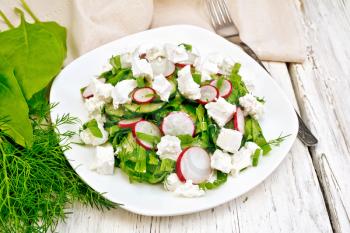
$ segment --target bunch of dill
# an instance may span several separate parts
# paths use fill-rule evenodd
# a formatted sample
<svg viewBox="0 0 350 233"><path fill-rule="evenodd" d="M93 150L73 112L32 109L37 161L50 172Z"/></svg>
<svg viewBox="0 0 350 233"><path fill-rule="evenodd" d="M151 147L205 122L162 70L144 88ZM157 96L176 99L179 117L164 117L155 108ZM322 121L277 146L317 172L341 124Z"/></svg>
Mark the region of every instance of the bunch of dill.
<svg viewBox="0 0 350 233"><path fill-rule="evenodd" d="M71 203L76 201L102 209L115 207L116 205L101 196L84 183L81 180L70 166L63 153L70 148L68 144L61 144L67 137L71 137L73 133L69 132L62 134L57 131L57 126L63 124L76 124L75 119L66 114L55 122L50 122L49 113L51 107L46 101L36 101L31 107L31 121L33 126L34 140L33 146L29 148L21 147L17 145L8 137L4 131L0 131L0 232L45 232L49 230L53 231L57 225L59 220L63 220L68 212L67 209ZM0 119L0 124L5 124L7 119Z"/></svg>

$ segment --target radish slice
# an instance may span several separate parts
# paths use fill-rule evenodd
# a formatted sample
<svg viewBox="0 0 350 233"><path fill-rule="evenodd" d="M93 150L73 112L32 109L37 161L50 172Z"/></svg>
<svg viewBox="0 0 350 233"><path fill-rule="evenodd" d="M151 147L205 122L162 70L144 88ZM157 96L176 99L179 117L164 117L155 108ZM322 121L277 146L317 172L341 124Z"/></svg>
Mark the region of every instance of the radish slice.
<svg viewBox="0 0 350 233"><path fill-rule="evenodd" d="M179 111L177 112L172 112L165 117L162 122L161 127L162 132L166 135L173 135L171 136L183 135L187 134L188 135L194 136L195 132L195 127L194 123L188 114L184 112Z"/></svg>
<svg viewBox="0 0 350 233"><path fill-rule="evenodd" d="M200 88L201 93L201 97L197 102L201 104L206 104L213 101L217 98L219 97L219 92L216 87L215 87L211 85L205 85Z"/></svg>
<svg viewBox="0 0 350 233"><path fill-rule="evenodd" d="M137 143L146 149L153 149L156 145L153 144L147 141L138 138L137 133L142 133L153 136L160 137L161 137L161 132L157 126L157 125L154 124L145 120L141 120L135 124L132 131Z"/></svg>
<svg viewBox="0 0 350 233"><path fill-rule="evenodd" d="M127 119L122 120L118 122L118 126L122 128L133 128L135 124L142 120L142 118L140 117L137 118Z"/></svg>
<svg viewBox="0 0 350 233"><path fill-rule="evenodd" d="M192 64L180 63L176 63L175 66L179 68L183 68L188 65L192 66L190 67L192 68L195 66Z"/></svg>
<svg viewBox="0 0 350 233"><path fill-rule="evenodd" d="M203 149L199 147L189 147L182 151L177 160L176 167L176 172L180 181L192 180L193 184L198 184L203 182L207 180L210 176L212 171L210 158L207 152Z"/></svg>
<svg viewBox="0 0 350 233"><path fill-rule="evenodd" d="M154 76L156 76L160 74L167 76L171 75L175 70L175 66L172 62L165 58L158 58L149 62L151 64Z"/></svg>
<svg viewBox="0 0 350 233"><path fill-rule="evenodd" d="M232 90L232 86L231 82L225 79L224 79L220 89L219 90L219 95L224 98L230 97L228 96L231 94ZM217 80L212 80L214 81L210 82L210 85L217 87Z"/></svg>
<svg viewBox="0 0 350 233"><path fill-rule="evenodd" d="M234 129L241 132L243 135L245 131L245 121L244 114L240 107L239 106L236 110L236 111L233 118L234 124Z"/></svg>
<svg viewBox="0 0 350 233"><path fill-rule="evenodd" d="M88 87L87 85L82 93L82 95L84 99L88 99L94 96L93 94L93 90L92 85L88 85Z"/></svg>
<svg viewBox="0 0 350 233"><path fill-rule="evenodd" d="M152 102L154 100L156 93L153 88L147 87L143 87L145 88L140 88L135 90L133 93L132 97L134 101L141 104L146 103Z"/></svg>

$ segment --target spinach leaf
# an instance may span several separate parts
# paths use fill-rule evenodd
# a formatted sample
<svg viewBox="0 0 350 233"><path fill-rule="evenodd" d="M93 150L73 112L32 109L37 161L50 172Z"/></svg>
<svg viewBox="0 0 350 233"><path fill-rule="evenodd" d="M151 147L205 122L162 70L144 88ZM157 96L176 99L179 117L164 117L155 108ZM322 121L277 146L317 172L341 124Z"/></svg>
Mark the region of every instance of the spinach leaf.
<svg viewBox="0 0 350 233"><path fill-rule="evenodd" d="M0 118L6 119L5 123L0 125L0 129L10 136L15 142L22 146L31 146L33 141L33 132L31 123L28 117L29 110L27 104L16 79L13 70L4 57L0 56Z"/></svg>
<svg viewBox="0 0 350 233"><path fill-rule="evenodd" d="M93 135L98 138L102 138L103 136L103 135L99 127L98 128L98 124L96 120L97 119L93 119L89 121L84 124L83 127L84 131L86 129L88 129L92 134Z"/></svg>
<svg viewBox="0 0 350 233"><path fill-rule="evenodd" d="M217 172L217 179L213 182L206 182L199 184L199 186L201 189L208 190L213 189L218 187L227 181L228 174L218 171Z"/></svg>
<svg viewBox="0 0 350 233"><path fill-rule="evenodd" d="M17 9L21 15L21 22L18 27L0 33L0 55L4 57L10 65L14 67L14 73L25 97L28 101L32 96L32 95L46 87L53 78L60 72L66 53L66 29L53 22L36 22L32 24L25 21L23 12L22 12Z"/></svg>
<svg viewBox="0 0 350 233"><path fill-rule="evenodd" d="M271 151L271 147L270 144L268 144L264 136L261 128L258 121L253 118L249 116L246 118L245 125L245 137L246 141L251 141L255 142L258 146L260 146L263 151L264 156L265 155L270 151Z"/></svg>
<svg viewBox="0 0 350 233"><path fill-rule="evenodd" d="M239 98L247 94L248 92L248 91L241 77L238 73L241 65L238 63L237 63L233 66L229 79L232 85L232 92L228 98L227 101L232 104L238 104L239 102Z"/></svg>

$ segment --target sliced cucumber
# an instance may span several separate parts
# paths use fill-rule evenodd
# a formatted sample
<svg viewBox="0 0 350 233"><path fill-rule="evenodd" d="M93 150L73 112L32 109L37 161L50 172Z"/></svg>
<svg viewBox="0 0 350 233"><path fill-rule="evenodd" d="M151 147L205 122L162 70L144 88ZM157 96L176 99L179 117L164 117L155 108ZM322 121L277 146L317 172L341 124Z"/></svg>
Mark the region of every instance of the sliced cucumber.
<svg viewBox="0 0 350 233"><path fill-rule="evenodd" d="M160 102L162 103L155 103L141 104L137 104L133 103L127 104L124 105L125 109L126 109L132 112L137 113L151 113L156 111L163 107L165 104L165 102Z"/></svg>
<svg viewBox="0 0 350 233"><path fill-rule="evenodd" d="M172 86L172 90L170 96L171 97L175 96L177 89L177 83L175 79L170 79L168 80Z"/></svg>
<svg viewBox="0 0 350 233"><path fill-rule="evenodd" d="M113 104L108 104L106 105L105 106L105 113L110 116L119 117L120 117L124 116L125 112L123 109L124 108L118 107L120 108L116 109L113 107Z"/></svg>

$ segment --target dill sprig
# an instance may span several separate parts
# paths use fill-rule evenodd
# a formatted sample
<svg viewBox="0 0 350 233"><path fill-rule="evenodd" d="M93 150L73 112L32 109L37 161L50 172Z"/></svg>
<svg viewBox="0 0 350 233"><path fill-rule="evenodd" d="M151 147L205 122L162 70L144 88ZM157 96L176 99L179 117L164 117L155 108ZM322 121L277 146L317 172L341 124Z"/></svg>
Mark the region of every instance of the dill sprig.
<svg viewBox="0 0 350 233"><path fill-rule="evenodd" d="M282 132L277 138L270 140L266 143L266 145L275 146L280 146L280 145L286 138L290 136L290 134L283 136L282 137Z"/></svg>
<svg viewBox="0 0 350 233"><path fill-rule="evenodd" d="M8 137L4 131L0 131L0 232L45 232L49 230L53 231L59 220L63 220L66 217L68 205L76 201L101 209L108 209L116 207L117 205L105 199L98 193L85 184L81 180L71 167L63 154L66 150L70 149L70 145L65 143L67 138L71 137L74 133L70 132L62 134L57 129L57 125L68 124L74 124L77 120L67 115L65 115L51 123L48 113L53 106L46 105L44 108L39 108L34 111L35 117L31 117L34 130L34 142L32 147L28 148L24 148L17 145ZM2 124L8 119L0 119L0 124Z"/></svg>

